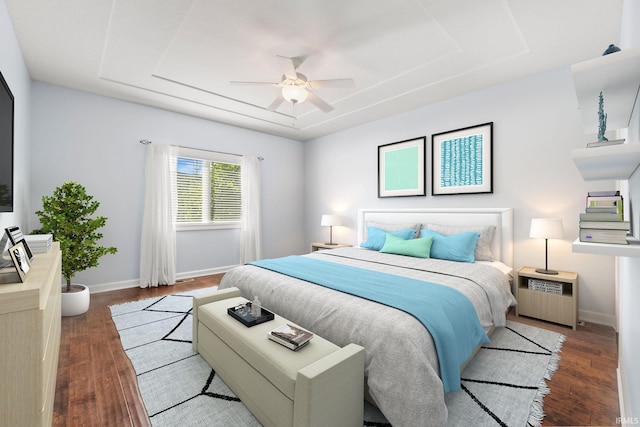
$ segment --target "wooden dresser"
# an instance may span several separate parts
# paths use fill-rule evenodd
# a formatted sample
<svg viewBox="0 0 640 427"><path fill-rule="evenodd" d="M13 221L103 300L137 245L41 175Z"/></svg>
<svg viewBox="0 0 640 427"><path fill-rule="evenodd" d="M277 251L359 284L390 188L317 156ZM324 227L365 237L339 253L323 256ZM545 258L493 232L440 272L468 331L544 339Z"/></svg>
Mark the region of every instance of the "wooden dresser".
<svg viewBox="0 0 640 427"><path fill-rule="evenodd" d="M51 426L60 341L61 321L60 305L61 279L61 253L58 242L54 242L48 253L35 255L25 283L0 284L0 382L0 426Z"/></svg>

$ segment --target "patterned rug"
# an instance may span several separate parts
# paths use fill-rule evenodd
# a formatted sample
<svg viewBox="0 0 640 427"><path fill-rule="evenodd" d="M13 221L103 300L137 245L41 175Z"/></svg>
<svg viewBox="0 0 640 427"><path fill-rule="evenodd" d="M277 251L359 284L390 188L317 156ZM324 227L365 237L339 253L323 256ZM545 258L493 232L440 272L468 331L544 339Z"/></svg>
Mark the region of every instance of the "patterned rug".
<svg viewBox="0 0 640 427"><path fill-rule="evenodd" d="M261 425L209 366L192 348L192 294L211 290L207 289L110 306L112 318L120 335L122 344L135 369L139 388L153 426L257 426ZM462 392L446 394L445 399L449 413L448 426L539 426L543 417L542 399L548 392L545 381L556 371L561 347L565 337L559 334L515 322L508 322L507 328L497 328L492 335L491 343L481 349L462 374ZM390 426L376 407L365 404L365 426Z"/></svg>

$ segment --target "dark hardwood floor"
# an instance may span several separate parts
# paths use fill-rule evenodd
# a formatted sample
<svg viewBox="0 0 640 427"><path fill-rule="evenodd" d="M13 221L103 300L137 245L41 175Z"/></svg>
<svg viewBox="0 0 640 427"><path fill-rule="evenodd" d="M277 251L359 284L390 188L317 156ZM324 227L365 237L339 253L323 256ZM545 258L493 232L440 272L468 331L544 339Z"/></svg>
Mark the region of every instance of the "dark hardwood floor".
<svg viewBox="0 0 640 427"><path fill-rule="evenodd" d="M214 275L187 280L174 286L145 289L136 288L91 295L91 306L88 313L78 316L62 318L62 333L54 409L53 426L150 426L149 421L138 391L135 373L121 345L110 315L109 306L120 303L217 285L223 275ZM578 327L577 331L561 326L509 314L510 319L562 333L567 336L559 369L548 384L551 392L544 398L545 426L589 426L616 425L616 419L619 415L616 375L617 359L617 337L612 328L587 323Z"/></svg>

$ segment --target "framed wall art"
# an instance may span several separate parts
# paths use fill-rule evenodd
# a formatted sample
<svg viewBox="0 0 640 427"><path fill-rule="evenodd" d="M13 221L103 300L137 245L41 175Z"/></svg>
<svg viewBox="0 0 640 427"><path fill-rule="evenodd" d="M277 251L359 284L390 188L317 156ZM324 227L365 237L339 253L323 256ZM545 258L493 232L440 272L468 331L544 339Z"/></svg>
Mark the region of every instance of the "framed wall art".
<svg viewBox="0 0 640 427"><path fill-rule="evenodd" d="M432 195L493 193L492 180L492 174L493 122L487 123L432 135Z"/></svg>
<svg viewBox="0 0 640 427"><path fill-rule="evenodd" d="M30 262L23 241L21 241L14 245L9 248L9 253L15 267L17 271L21 281L24 282L31 268Z"/></svg>
<svg viewBox="0 0 640 427"><path fill-rule="evenodd" d="M425 156L426 136L384 145L378 147L378 197L426 196L425 166Z"/></svg>

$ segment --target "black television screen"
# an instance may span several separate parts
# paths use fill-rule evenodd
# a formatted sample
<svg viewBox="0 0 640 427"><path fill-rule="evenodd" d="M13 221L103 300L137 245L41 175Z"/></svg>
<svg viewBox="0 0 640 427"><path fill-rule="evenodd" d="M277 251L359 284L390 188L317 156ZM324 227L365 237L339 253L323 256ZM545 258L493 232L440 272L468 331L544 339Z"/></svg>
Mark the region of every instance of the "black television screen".
<svg viewBox="0 0 640 427"><path fill-rule="evenodd" d="M14 144L13 140L14 132L14 98L1 72L0 73L0 212L13 212L13 154Z"/></svg>

